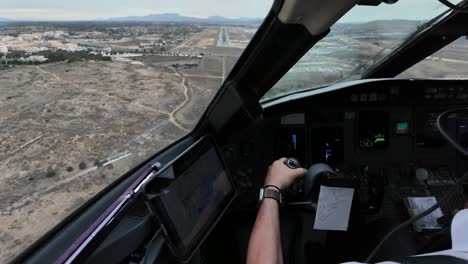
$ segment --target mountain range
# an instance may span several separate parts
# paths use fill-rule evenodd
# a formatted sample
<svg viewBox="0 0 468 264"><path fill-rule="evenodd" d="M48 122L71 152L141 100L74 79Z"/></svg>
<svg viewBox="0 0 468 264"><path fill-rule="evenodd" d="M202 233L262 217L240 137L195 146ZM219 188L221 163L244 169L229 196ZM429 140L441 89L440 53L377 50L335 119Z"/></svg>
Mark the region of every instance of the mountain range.
<svg viewBox="0 0 468 264"><path fill-rule="evenodd" d="M92 19L86 21L118 22L174 22L197 23L229 24L259 24L264 20L261 18L247 18L243 17L239 18L228 18L221 16L212 16L205 18L200 18L181 15L177 13L164 13L162 14L152 14L144 16L134 16L118 17L102 19ZM358 25L362 28L367 26L375 30L375 28L386 28L391 25L393 27L397 25L402 28L406 28L408 27L413 28L415 23L420 24L422 21L406 20L375 20L377 21L361 22L354 22L342 23L338 22L338 24L345 25ZM19 19L1 18L0 16L0 22L36 21L49 21L45 19Z"/></svg>
<svg viewBox="0 0 468 264"><path fill-rule="evenodd" d="M242 24L259 23L263 20L259 18L239 18L233 19L220 16L212 16L205 18L200 18L185 16L175 13L165 13L163 14L152 14L145 16L135 16L121 17L105 19L105 21L121 21L128 22L132 21L143 22L181 22L204 23L210 23L233 24Z"/></svg>
<svg viewBox="0 0 468 264"><path fill-rule="evenodd" d="M228 18L220 16L212 16L205 18L201 18L186 16L175 13L164 13L162 14L152 14L144 16L135 16L119 17L103 19L92 19L86 21L97 21L120 22L177 22L200 23L205 23L228 24L251 24L260 23L264 20L260 18ZM4 22L33 21L49 21L44 19L16 19L0 18L0 22Z"/></svg>

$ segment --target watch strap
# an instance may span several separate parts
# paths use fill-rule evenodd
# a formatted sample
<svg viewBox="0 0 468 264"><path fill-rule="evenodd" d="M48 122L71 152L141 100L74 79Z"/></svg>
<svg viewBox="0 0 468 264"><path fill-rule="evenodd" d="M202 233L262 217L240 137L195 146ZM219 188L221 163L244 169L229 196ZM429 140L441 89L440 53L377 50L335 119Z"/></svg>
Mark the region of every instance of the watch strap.
<svg viewBox="0 0 468 264"><path fill-rule="evenodd" d="M279 204L279 205L283 205L283 197L282 193L276 190L265 188L263 188L261 189L260 202L267 198L276 200Z"/></svg>

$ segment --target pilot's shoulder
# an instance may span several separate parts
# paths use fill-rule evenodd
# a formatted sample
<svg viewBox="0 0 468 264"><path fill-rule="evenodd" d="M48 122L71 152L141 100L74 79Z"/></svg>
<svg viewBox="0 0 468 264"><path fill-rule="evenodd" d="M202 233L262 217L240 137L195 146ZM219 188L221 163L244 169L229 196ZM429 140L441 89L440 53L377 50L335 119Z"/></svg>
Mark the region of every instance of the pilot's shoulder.
<svg viewBox="0 0 468 264"><path fill-rule="evenodd" d="M462 210L457 213L452 221L451 229L452 245L452 249L456 251L468 252L468 209L463 209L465 210Z"/></svg>

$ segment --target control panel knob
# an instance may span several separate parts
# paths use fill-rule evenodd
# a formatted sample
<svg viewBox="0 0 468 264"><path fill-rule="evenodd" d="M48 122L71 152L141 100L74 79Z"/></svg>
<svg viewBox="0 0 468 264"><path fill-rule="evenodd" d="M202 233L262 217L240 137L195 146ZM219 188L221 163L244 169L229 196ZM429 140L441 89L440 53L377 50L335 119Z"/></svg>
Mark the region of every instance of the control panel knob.
<svg viewBox="0 0 468 264"><path fill-rule="evenodd" d="M302 167L301 164L298 159L294 158L288 158L288 159L284 161L284 163L288 168L293 169L301 168Z"/></svg>
<svg viewBox="0 0 468 264"><path fill-rule="evenodd" d="M428 180L430 175L428 170L424 168L417 168L415 174L416 174L416 178L419 183L424 185L427 180Z"/></svg>

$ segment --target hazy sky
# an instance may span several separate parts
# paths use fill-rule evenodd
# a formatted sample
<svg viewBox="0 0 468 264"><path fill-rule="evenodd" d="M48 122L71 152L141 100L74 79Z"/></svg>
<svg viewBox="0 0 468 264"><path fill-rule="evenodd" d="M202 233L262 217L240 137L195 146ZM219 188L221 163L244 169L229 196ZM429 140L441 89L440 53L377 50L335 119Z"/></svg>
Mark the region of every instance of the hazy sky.
<svg viewBox="0 0 468 264"><path fill-rule="evenodd" d="M81 20L127 16L144 15L159 13L178 13L184 15L199 17L205 17L215 15L219 15L232 18L241 17L265 17L274 0L72 0L0 0L0 18L55 20ZM355 22L379 19L427 19L443 11L437 0L401 0L395 5L381 5L377 7L358 7L341 20L344 22Z"/></svg>

